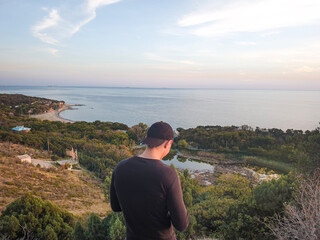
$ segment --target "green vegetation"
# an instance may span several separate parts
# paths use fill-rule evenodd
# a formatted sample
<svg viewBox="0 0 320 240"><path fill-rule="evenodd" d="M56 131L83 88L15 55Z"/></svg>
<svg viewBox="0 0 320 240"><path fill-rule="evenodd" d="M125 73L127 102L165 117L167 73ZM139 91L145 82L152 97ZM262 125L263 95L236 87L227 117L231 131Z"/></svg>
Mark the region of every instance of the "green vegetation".
<svg viewBox="0 0 320 240"><path fill-rule="evenodd" d="M74 221L73 216L69 213L60 209L48 201L42 201L42 199L35 197L30 194L26 194L26 195L9 204L0 217L0 232L4 237L8 237L10 239L16 239L20 238L25 239L37 239L46 240L69 239L73 239L73 234Z"/></svg>
<svg viewBox="0 0 320 240"><path fill-rule="evenodd" d="M13 118L0 120L0 141L15 143L37 148L43 150L48 150L52 154L62 157L66 156L66 150L73 148L78 150L80 163L92 171L96 172L100 176L103 170L103 165L112 168L121 160L131 155L129 148L134 145L134 141L130 139L125 131L129 128L125 124L96 121L92 123L81 122L77 122L73 124L66 124L59 122L40 121L35 119L29 119L14 117ZM21 124L32 128L32 131L26 134L22 133L15 133L11 132L11 128L17 124Z"/></svg>
<svg viewBox="0 0 320 240"><path fill-rule="evenodd" d="M87 221L82 225L79 221L76 225L74 232L74 238L77 240L109 240L124 239L126 234L125 223L124 219L123 214L115 213L110 214L105 218L101 221L99 217L96 214L92 213Z"/></svg>
<svg viewBox="0 0 320 240"><path fill-rule="evenodd" d="M188 185L184 184L182 186L184 194L188 192L197 192L192 199L192 203L188 207L193 223L185 233L178 234L180 239L188 239L190 232L192 237L199 236L208 236L220 239L272 239L271 230L262 222L267 222L271 221L275 213L282 213L283 209L283 203L291 201L295 189L292 177L285 176L277 180L273 180L254 187L251 184L244 176L227 174L219 177L214 187L200 188L193 184ZM184 180L190 183L193 180L188 177L186 172L184 172ZM191 227L193 231L189 231Z"/></svg>
<svg viewBox="0 0 320 240"><path fill-rule="evenodd" d="M200 126L193 129L178 129L181 135L175 140L174 147L186 152L198 149L197 156L216 159L220 162L227 162L229 155L235 156L242 163L260 166L286 173L280 179L258 184L239 174L223 174L215 176L215 185L203 186L190 176L189 170L178 172L182 188L184 200L190 216L190 223L186 232L176 232L178 240L195 239L202 237L212 237L218 239L276 239L269 227L275 222L275 216L281 218L287 214L285 210L288 205L302 204L295 199L300 181L291 172L310 173L320 165L320 128L310 131L270 129L252 129L247 126L238 127ZM54 181L44 174L40 168L25 168L26 175L11 171L9 164L5 164L6 159L12 159L12 144L36 149L54 160L66 157L66 150L77 149L80 166L88 170L103 182L104 197L109 202L109 190L113 168L122 160L133 155L135 145L143 139L148 129L147 125L140 123L132 127L119 123L95 121L90 123L84 122L67 123L43 121L26 118L22 115L29 111L32 103L33 112L41 112L45 110L32 102L49 100L37 100L21 95L1 95L0 113L4 115L0 120L0 142L6 146L0 153L0 165L4 174L1 187L5 186L3 194L13 198L21 195L19 191L26 191L48 199L46 192L55 192L49 186L54 186L56 190L68 194L55 196L60 199L68 199L75 202L88 190L75 184L64 184L67 178L71 182L75 180L61 170L54 173L55 177ZM10 204L0 217L0 231L5 239L22 238L26 232L31 238L45 239L74 239L86 240L101 239L122 239L125 235L125 221L122 213L112 213L100 219L96 212L88 216L76 217L62 210L50 203L28 194ZM28 133L12 133L11 128L17 125L24 125L33 129ZM26 184L18 186L14 179L20 179L22 175ZM83 205L92 206L92 199L82 200ZM89 179L82 177L81 181L89 184L97 184ZM15 163L14 168L22 172L23 164ZM8 107L8 101L24 107ZM43 185L38 183L43 180L48 181ZM173 149L172 154L178 150Z"/></svg>
<svg viewBox="0 0 320 240"><path fill-rule="evenodd" d="M183 149L183 148L187 148L188 147L188 143L183 139L179 140L177 144L178 148Z"/></svg>
<svg viewBox="0 0 320 240"><path fill-rule="evenodd" d="M284 162L272 160L268 160L260 157L250 156L245 156L241 158L241 159L243 163L255 166L263 167L271 169L284 173L289 173L289 172L294 170L294 166L293 168L292 165Z"/></svg>
<svg viewBox="0 0 320 240"><path fill-rule="evenodd" d="M50 99L35 97L31 97L20 94L0 94L0 116L5 117L12 115L17 116L21 116L29 114L37 114L42 113L51 109L56 109L63 105L65 101L59 101Z"/></svg>
<svg viewBox="0 0 320 240"><path fill-rule="evenodd" d="M190 223L188 229L183 232L176 232L177 239L196 239L200 236L208 236L220 239L237 239L241 238L246 239L272 239L271 231L263 222L271 223L275 214L282 214L284 207L283 202L287 203L293 201L293 196L296 189L296 184L291 175L284 176L278 180L273 180L270 182L264 182L260 185L253 187L250 182L245 177L235 174L222 175L218 178L216 186L206 187L202 187L192 178L187 169L182 173L178 172L180 179L185 203L190 215ZM8 206L0 218L0 226L1 232L11 239L23 234L24 229L28 229L29 234L35 234L40 240L44 233L49 234L52 228L58 238L52 235L52 239L69 239L73 231L73 238L78 240L109 239L122 239L125 235L125 222L122 213L114 213L110 214L102 220L95 214L91 214L89 218L83 222L78 222L74 225L75 220L71 215L64 212L62 214L59 209L48 202L43 203L40 199L33 197L29 194L17 200ZM60 216L59 224L55 222L51 224L57 214ZM39 224L48 224L40 231L38 228ZM30 224L23 228L22 227L26 218ZM28 215L25 218L21 213ZM67 235L60 237L62 233ZM51 218L46 217L49 213ZM31 223L28 218L32 219Z"/></svg>
<svg viewBox="0 0 320 240"><path fill-rule="evenodd" d="M302 172L310 172L320 166L320 128L310 131L293 130L289 128L286 132L280 129L263 129L257 128L254 130L247 126L237 127L233 126L229 127L213 126L198 126L197 128L185 129L179 128L180 135L178 141L186 140L193 148L204 149L220 153L231 153L240 156L246 155L259 157L246 162L253 162L258 165L262 165L267 164L267 167L275 167L284 172L287 172L294 168ZM270 159L274 161L266 161Z"/></svg>

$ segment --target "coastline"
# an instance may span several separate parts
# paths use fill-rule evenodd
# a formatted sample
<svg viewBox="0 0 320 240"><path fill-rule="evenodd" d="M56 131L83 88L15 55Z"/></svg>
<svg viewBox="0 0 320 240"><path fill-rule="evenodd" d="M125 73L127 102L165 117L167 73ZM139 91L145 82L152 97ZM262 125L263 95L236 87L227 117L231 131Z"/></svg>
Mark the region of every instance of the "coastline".
<svg viewBox="0 0 320 240"><path fill-rule="evenodd" d="M48 112L40 114L30 115L30 117L39 119L40 120L58 121L65 123L73 123L76 121L69 120L62 117L60 115L61 112L67 110L71 110L73 105L65 104L60 108L56 110L49 110Z"/></svg>

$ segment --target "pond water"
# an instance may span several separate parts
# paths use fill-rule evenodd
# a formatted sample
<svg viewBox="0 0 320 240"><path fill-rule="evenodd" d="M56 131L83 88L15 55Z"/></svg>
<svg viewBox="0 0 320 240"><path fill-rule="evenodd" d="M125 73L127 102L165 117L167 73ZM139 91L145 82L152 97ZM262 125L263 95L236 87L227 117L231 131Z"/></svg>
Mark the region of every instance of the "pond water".
<svg viewBox="0 0 320 240"><path fill-rule="evenodd" d="M183 169L188 169L190 173L191 172L198 171L203 171L214 172L214 166L208 163L198 161L187 158L182 157L177 154L173 156L169 156L160 161L168 165L171 165L171 162L176 168Z"/></svg>

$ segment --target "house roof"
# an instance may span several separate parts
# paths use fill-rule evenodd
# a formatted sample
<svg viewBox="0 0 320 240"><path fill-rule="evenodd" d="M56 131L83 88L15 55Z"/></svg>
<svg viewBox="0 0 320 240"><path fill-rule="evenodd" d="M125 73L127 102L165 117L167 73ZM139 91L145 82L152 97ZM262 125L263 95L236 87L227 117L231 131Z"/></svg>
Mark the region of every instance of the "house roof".
<svg viewBox="0 0 320 240"><path fill-rule="evenodd" d="M16 156L20 159L28 159L32 157L27 154L25 154L23 155Z"/></svg>
<svg viewBox="0 0 320 240"><path fill-rule="evenodd" d="M14 131L24 131L31 130L31 128L29 128L22 126L17 126L11 129Z"/></svg>

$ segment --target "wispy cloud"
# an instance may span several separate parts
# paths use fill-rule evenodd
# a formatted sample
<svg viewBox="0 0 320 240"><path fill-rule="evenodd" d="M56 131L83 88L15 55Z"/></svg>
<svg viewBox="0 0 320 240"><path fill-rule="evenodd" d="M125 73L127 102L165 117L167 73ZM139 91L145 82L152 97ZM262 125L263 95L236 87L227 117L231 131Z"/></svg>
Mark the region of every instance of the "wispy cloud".
<svg viewBox="0 0 320 240"><path fill-rule="evenodd" d="M193 61L187 60L183 60L171 59L163 57L153 53L145 53L144 56L149 60L151 60L161 62L170 63L181 64L192 65L196 65L197 63Z"/></svg>
<svg viewBox="0 0 320 240"><path fill-rule="evenodd" d="M320 68L316 68L307 66L303 66L303 67L298 68L294 71L301 73L309 73L316 72L320 71Z"/></svg>
<svg viewBox="0 0 320 240"><path fill-rule="evenodd" d="M64 39L70 37L79 31L82 27L96 18L96 9L103 6L115 3L122 0L86 0L84 1L79 1L78 5L69 5L64 6L63 10L59 9L58 7L50 9L43 7L42 9L48 12L47 16L30 28L32 29L33 36L44 42L48 44L56 45L60 43Z"/></svg>
<svg viewBox="0 0 320 240"><path fill-rule="evenodd" d="M61 20L61 18L59 14L57 9L53 9L48 13L50 14L46 17L40 22L32 27L32 31L34 36L44 42L50 44L57 44L58 42L58 40L53 37L48 35L45 31L46 30L55 26L58 25Z"/></svg>
<svg viewBox="0 0 320 240"><path fill-rule="evenodd" d="M184 16L177 22L180 27L188 28L189 33L200 36L208 37L213 36L222 36L228 34L246 32L264 32L287 27L310 25L320 25L320 0L258 0L254 1L240 0L232 0L221 6L212 5L212 7L204 6L193 12Z"/></svg>

